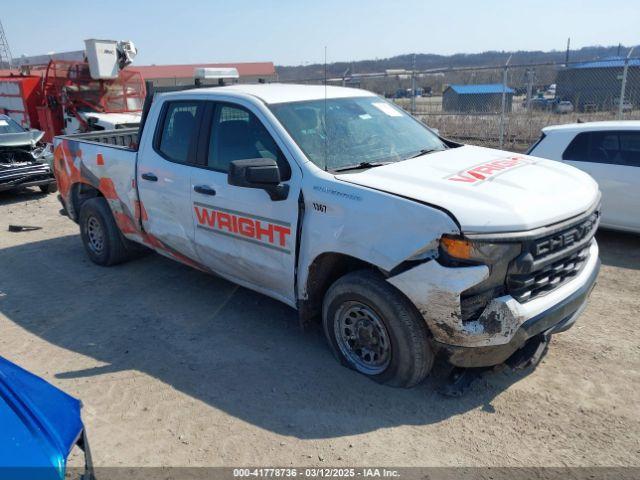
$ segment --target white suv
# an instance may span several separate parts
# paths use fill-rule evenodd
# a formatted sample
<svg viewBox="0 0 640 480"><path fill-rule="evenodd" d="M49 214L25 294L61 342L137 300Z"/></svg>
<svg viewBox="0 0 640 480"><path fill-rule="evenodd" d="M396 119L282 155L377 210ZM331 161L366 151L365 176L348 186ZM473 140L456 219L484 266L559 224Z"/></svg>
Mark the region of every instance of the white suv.
<svg viewBox="0 0 640 480"><path fill-rule="evenodd" d="M640 233L640 121L607 121L550 126L542 129L542 136L531 148L527 154L560 161L576 167L588 173L599 183L603 198L601 227Z"/></svg>

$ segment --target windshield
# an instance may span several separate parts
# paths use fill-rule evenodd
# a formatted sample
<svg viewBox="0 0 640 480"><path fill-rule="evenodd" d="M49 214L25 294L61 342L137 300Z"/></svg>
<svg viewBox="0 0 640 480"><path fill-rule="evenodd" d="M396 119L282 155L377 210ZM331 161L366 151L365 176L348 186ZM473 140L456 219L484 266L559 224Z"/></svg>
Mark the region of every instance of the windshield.
<svg viewBox="0 0 640 480"><path fill-rule="evenodd" d="M21 133L25 131L20 125L8 116L0 116L0 134Z"/></svg>
<svg viewBox="0 0 640 480"><path fill-rule="evenodd" d="M424 152L446 149L446 145L433 133L398 107L376 96L369 97L355 97L277 104L271 106L272 111L310 160L323 169L332 170L363 164L377 164L401 161Z"/></svg>

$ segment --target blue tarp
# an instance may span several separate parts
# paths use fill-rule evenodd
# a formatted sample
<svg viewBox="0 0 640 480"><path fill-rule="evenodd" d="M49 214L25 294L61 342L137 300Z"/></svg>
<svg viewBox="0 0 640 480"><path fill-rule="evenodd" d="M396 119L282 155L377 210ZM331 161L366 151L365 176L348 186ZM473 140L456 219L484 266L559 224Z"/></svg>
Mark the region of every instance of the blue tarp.
<svg viewBox="0 0 640 480"><path fill-rule="evenodd" d="M68 395L45 381L1 357L0 358L0 480L36 480L63 479L68 455L82 433L83 427L80 414L81 406L80 401Z"/></svg>

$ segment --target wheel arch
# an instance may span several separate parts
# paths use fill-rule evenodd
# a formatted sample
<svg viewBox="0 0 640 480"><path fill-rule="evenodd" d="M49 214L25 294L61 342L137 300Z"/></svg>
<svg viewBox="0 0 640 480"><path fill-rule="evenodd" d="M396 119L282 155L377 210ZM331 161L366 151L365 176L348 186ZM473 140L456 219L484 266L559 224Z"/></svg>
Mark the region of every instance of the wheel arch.
<svg viewBox="0 0 640 480"><path fill-rule="evenodd" d="M298 309L300 322L303 327L308 326L313 323L319 323L321 318L322 302L325 295L330 286L339 278L350 272L358 270L368 270L380 272L380 269L371 263L350 255L336 252L326 252L319 255L309 264L305 287L306 298L298 299Z"/></svg>
<svg viewBox="0 0 640 480"><path fill-rule="evenodd" d="M88 183L82 182L76 182L71 186L69 198L67 203L68 211L70 218L76 222L78 222L81 207L83 203L89 199L99 197L104 197L104 194L99 189Z"/></svg>

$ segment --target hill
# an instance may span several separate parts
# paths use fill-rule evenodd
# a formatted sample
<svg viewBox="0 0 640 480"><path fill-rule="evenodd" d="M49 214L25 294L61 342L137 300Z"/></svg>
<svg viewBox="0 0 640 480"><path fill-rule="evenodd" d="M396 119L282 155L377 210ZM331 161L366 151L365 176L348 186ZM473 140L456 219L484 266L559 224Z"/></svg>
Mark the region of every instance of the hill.
<svg viewBox="0 0 640 480"><path fill-rule="evenodd" d="M415 66L417 70L424 70L442 68L497 66L504 65L509 55L513 55L510 65L516 65L546 63L564 63L566 51L553 51L489 51L481 53L471 54L460 53L451 55L415 54ZM327 64L327 77L340 77L348 68L350 73L370 73L383 72L388 69L412 69L414 54L406 54L383 59L367 60L348 62L336 62ZM276 71L281 81L297 81L324 78L324 64L312 64L301 66L276 66ZM619 55L627 55L629 48L614 46L590 46L575 50L570 50L569 57L570 62L594 60Z"/></svg>

